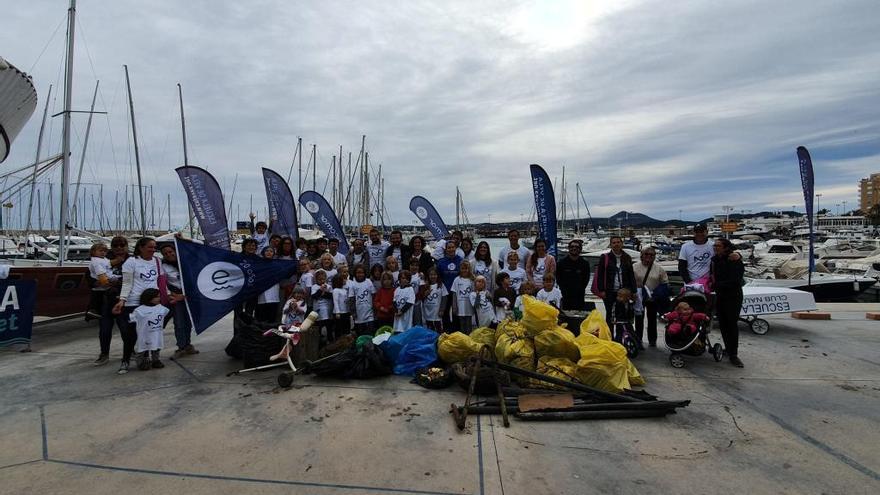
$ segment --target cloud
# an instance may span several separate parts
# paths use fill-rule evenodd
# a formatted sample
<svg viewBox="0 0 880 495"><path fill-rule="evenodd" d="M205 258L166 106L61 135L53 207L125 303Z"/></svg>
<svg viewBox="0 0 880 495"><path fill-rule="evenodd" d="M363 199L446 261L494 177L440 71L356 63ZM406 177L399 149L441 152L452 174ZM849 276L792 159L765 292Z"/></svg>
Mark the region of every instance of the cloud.
<svg viewBox="0 0 880 495"><path fill-rule="evenodd" d="M95 118L83 182L103 183L106 203L111 204L110 190L123 190L135 180L121 64L130 65L145 182L153 186L158 209L171 194L173 224L183 222L183 193L171 169L183 162L176 82L183 85L190 161L208 167L226 187L227 201L238 173L233 212L249 210L251 196L258 213L265 201L259 170L263 165L288 175L298 135L303 138L306 164L314 142L318 150L318 190L322 189L333 154L357 155L365 133L372 166L382 165L389 220L407 224L414 220L406 205L418 193L431 199L446 219L452 221L456 186L461 190L471 221L518 220L533 210L527 164L540 163L557 178L565 165L570 205L578 181L594 216L627 209L660 218L704 218L726 205L753 210L802 204L794 148L804 144L812 152L822 203L856 203L856 180L876 170L880 151L880 39L874 2L674 2L637 1L615 3L547 2L255 2L154 2L80 3L75 108L88 108L95 77L102 81L98 108L111 114ZM11 10L0 31L4 57L33 74L41 99L39 111L20 135L6 164L27 164L33 157L44 95L49 83L59 84L63 26L40 58L40 52L65 14L56 4L37 2ZM51 148L58 149L60 121L53 123ZM75 116L78 136L84 135L85 117ZM292 189L297 190L295 166Z"/></svg>

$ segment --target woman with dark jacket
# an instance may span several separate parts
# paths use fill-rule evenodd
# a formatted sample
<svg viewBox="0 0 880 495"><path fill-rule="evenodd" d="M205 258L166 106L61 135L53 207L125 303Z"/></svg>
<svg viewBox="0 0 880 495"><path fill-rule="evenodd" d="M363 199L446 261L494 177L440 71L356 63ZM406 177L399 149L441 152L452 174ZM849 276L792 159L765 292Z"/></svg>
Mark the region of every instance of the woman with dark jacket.
<svg viewBox="0 0 880 495"><path fill-rule="evenodd" d="M633 260L623 249L623 239L619 236L611 236L610 241L610 252L602 254L598 261L596 271L596 295L603 300L606 311L606 320L611 327L612 310L617 298L617 292L623 288L629 289L631 293L635 293L636 283L633 268Z"/></svg>
<svg viewBox="0 0 880 495"><path fill-rule="evenodd" d="M725 351L729 358L731 364L740 368L744 366L738 355L738 322L743 299L742 287L743 283L744 268L741 259L731 260L730 255L733 250L733 245L728 239L720 238L715 241L714 246L715 254L711 261L710 270L712 287L715 292L715 309L724 343Z"/></svg>
<svg viewBox="0 0 880 495"><path fill-rule="evenodd" d="M416 235L411 238L409 242L409 249L411 257L418 260L420 273L426 275L429 269L435 265L435 261L432 257L431 254L425 251L426 244L424 239L422 236Z"/></svg>

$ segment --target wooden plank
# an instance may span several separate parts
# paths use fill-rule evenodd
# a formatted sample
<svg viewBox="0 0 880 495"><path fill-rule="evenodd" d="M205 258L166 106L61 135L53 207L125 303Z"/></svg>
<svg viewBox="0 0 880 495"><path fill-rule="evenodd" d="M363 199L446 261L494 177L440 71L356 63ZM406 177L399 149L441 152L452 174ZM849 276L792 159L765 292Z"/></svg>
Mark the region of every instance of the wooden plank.
<svg viewBox="0 0 880 495"><path fill-rule="evenodd" d="M866 319L873 320L880 320L880 313L876 312L867 312L866 315Z"/></svg>
<svg viewBox="0 0 880 495"><path fill-rule="evenodd" d="M799 312L795 312L791 313L792 318L804 320L831 320L831 316L830 312L812 311L809 312L803 311Z"/></svg>
<svg viewBox="0 0 880 495"><path fill-rule="evenodd" d="M529 394L525 395L520 395L518 399L518 408L520 412L524 412L538 410L552 410L550 409L561 410L568 409L574 406L573 397L571 394Z"/></svg>

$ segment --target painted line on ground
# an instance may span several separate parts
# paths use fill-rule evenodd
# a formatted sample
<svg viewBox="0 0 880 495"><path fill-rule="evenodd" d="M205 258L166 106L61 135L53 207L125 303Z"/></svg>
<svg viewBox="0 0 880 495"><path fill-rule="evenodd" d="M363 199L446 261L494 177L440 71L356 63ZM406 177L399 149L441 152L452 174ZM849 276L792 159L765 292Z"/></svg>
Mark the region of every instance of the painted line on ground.
<svg viewBox="0 0 880 495"><path fill-rule="evenodd" d="M45 461L43 460L45 459L36 459L32 460L23 462L1 466L0 465L0 470L22 466Z"/></svg>
<svg viewBox="0 0 880 495"><path fill-rule="evenodd" d="M42 460L48 460L48 447L47 430L45 414L45 406L41 405L39 407L41 426L42 452Z"/></svg>
<svg viewBox="0 0 880 495"><path fill-rule="evenodd" d="M176 477L183 477L212 480L295 486L300 486L354 490L371 491L383 493L408 493L422 495L461 495L457 492L447 492L411 489L404 489L387 487L309 482L289 480L255 478L169 471L113 466L81 462L52 459L48 459L47 462L64 465L118 472Z"/></svg>
<svg viewBox="0 0 880 495"><path fill-rule="evenodd" d="M479 486L479 491L480 495L485 495L484 472L483 454L482 441L481 418L480 415L477 415L477 448L478 452Z"/></svg>

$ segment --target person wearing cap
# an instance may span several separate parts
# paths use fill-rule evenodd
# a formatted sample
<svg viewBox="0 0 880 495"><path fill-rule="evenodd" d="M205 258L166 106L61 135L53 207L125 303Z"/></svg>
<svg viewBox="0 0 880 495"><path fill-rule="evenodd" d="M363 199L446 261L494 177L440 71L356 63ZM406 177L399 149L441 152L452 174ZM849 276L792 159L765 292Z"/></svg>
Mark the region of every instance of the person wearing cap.
<svg viewBox="0 0 880 495"><path fill-rule="evenodd" d="M585 294L590 278L590 266L588 261L580 256L582 248L582 241L576 239L569 242L568 247L568 254L557 262L556 267L557 283L562 294L562 310L582 311L586 309Z"/></svg>
<svg viewBox="0 0 880 495"><path fill-rule="evenodd" d="M710 268L711 260L715 253L712 243L708 242L707 224L701 223L695 226L693 230L694 235L694 239L683 244L679 252L678 261L679 274L686 285L695 282L705 283L708 279ZM733 252L730 255L730 261L739 261L741 257L739 253Z"/></svg>

